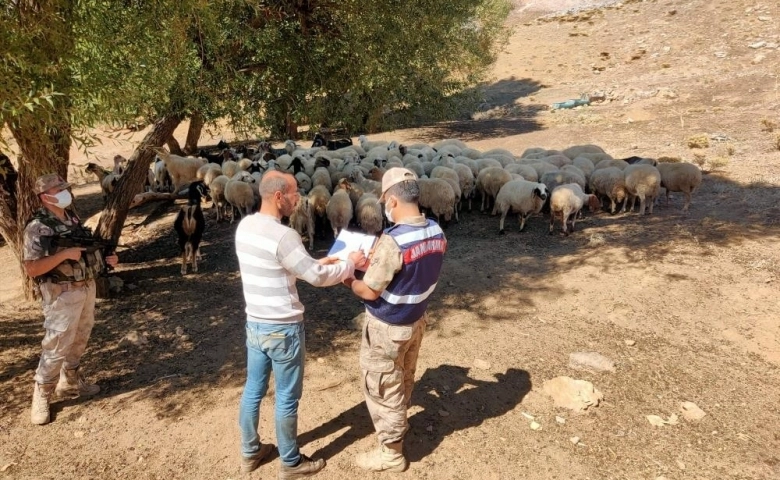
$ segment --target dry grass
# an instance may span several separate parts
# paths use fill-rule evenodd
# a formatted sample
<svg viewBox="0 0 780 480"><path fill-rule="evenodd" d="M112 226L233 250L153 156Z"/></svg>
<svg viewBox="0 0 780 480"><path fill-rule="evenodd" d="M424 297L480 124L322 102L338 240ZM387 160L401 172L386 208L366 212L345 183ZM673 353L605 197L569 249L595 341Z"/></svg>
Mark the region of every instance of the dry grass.
<svg viewBox="0 0 780 480"><path fill-rule="evenodd" d="M776 122L766 118L765 118L761 120L761 131L766 132L773 132L774 130L777 126Z"/></svg>
<svg viewBox="0 0 780 480"><path fill-rule="evenodd" d="M725 157L720 156L708 160L709 167L709 171L713 171L721 169L729 164L729 159Z"/></svg>
<svg viewBox="0 0 780 480"><path fill-rule="evenodd" d="M706 155L702 152L694 152L693 154L694 158L693 162L701 168L706 164L707 159Z"/></svg>
<svg viewBox="0 0 780 480"><path fill-rule="evenodd" d="M660 163L682 163L682 159L680 157L676 157L662 156L656 160Z"/></svg>
<svg viewBox="0 0 780 480"><path fill-rule="evenodd" d="M701 149L702 148L709 148L709 137L705 134L701 135L696 135L689 137L687 141L688 147L692 149L697 148Z"/></svg>

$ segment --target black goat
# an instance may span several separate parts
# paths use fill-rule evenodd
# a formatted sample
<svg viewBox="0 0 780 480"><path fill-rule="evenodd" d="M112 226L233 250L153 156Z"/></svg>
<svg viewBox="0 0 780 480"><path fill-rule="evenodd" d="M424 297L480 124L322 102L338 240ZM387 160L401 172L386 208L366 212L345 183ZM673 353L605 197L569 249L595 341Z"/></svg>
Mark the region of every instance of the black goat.
<svg viewBox="0 0 780 480"><path fill-rule="evenodd" d="M212 163L221 165L226 160L231 160L237 158L234 154L229 148L224 148L226 149L222 149L220 153L214 153L212 154L207 152L203 149L200 150L198 154L199 157L207 159L208 163Z"/></svg>
<svg viewBox="0 0 780 480"><path fill-rule="evenodd" d="M188 192L188 205L183 207L178 214L174 223L174 228L178 236L178 243L182 257L182 261L181 272L184 276L187 272L187 263L190 262L192 266L192 272L198 272L198 267L197 262L200 257L199 246L205 227L205 218L200 205L202 198L208 194L209 190L201 180L190 184Z"/></svg>
<svg viewBox="0 0 780 480"><path fill-rule="evenodd" d="M317 132L313 139L312 148L324 146L329 150L337 150L354 144L351 138L345 138L334 140L329 140L324 137L321 133Z"/></svg>

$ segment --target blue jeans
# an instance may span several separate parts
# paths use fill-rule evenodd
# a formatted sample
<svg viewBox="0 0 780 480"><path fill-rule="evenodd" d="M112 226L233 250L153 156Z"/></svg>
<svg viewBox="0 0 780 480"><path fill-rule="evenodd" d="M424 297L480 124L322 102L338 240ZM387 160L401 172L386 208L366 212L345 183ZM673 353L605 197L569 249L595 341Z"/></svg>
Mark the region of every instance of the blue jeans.
<svg viewBox="0 0 780 480"><path fill-rule="evenodd" d="M260 448L258 429L260 403L267 392L271 370L275 378L275 426L279 455L283 465L292 466L298 463L300 456L297 441L298 404L301 397L304 371L305 341L305 332L303 323L287 324L275 324L252 322L246 322L247 368L247 379L241 400L239 411L239 425L241 433L241 448L243 457L249 457L257 453Z"/></svg>

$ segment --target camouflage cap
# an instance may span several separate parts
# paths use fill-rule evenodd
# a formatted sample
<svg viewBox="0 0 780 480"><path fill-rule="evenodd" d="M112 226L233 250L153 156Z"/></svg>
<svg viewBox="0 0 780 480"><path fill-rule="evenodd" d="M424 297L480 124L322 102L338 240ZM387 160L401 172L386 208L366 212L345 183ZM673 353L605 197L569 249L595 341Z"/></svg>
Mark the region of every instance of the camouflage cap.
<svg viewBox="0 0 780 480"><path fill-rule="evenodd" d="M34 187L34 193L38 195L56 187L62 190L71 186L71 184L67 182L60 176L57 174L53 173L40 176L36 181Z"/></svg>
<svg viewBox="0 0 780 480"><path fill-rule="evenodd" d="M409 180L417 180L418 176L412 171L406 168L394 167L386 171L382 178L382 195L384 195L388 189L397 184Z"/></svg>

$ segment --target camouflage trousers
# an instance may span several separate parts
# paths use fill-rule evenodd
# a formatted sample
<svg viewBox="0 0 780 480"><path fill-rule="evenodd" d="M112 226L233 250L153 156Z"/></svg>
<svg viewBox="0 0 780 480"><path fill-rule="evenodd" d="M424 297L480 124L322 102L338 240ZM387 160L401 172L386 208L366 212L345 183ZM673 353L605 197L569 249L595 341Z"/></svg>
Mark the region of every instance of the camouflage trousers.
<svg viewBox="0 0 780 480"><path fill-rule="evenodd" d="M83 282L60 284L46 282L40 285L44 318L45 334L42 343L42 354L34 377L36 382L40 384L54 383L58 380L61 368L74 369L79 366L80 359L86 348L94 323L94 313L96 297L96 287L94 279Z"/></svg>
<svg viewBox="0 0 780 480"><path fill-rule="evenodd" d="M360 363L363 381L362 386L368 409L381 444L395 443L402 440L409 427L407 419L407 409L410 405L418 356L426 324L425 316L410 325L390 325L366 312L360 351Z"/></svg>

